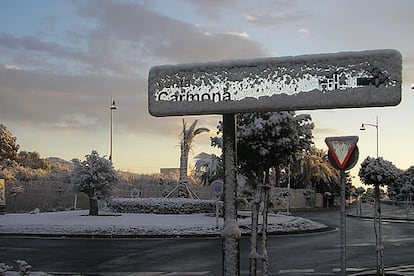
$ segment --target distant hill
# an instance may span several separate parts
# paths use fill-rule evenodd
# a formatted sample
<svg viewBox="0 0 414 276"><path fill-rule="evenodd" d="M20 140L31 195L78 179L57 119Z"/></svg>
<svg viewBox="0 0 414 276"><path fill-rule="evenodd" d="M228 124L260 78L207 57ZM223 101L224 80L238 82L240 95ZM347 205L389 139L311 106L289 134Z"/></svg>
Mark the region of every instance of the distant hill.
<svg viewBox="0 0 414 276"><path fill-rule="evenodd" d="M58 157L48 157L49 161L50 161L51 165L57 165L57 164L68 167L71 169L73 168L73 163L71 162Z"/></svg>

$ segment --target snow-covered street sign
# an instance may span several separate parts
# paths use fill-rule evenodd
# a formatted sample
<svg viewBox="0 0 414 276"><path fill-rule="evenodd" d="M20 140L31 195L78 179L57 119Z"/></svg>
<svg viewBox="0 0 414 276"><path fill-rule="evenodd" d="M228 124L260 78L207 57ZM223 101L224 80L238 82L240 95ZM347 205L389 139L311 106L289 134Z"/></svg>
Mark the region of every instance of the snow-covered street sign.
<svg viewBox="0 0 414 276"><path fill-rule="evenodd" d="M223 182L219 180L216 180L211 183L211 188L213 192L217 195L220 195L222 193L223 189Z"/></svg>
<svg viewBox="0 0 414 276"><path fill-rule="evenodd" d="M348 52L329 54L306 55L293 57L284 57L226 61L206 63L156 66L151 68L148 78L148 98L149 112L155 116L196 115L207 114L219 114L247 112L294 110L305 110L362 107L374 107L396 105L401 101L401 82L402 60L401 54L396 50L387 49L356 52Z"/></svg>
<svg viewBox="0 0 414 276"><path fill-rule="evenodd" d="M356 148L356 145L358 141L358 136L344 136L340 137L327 137L325 140L329 150L330 157L332 157L334 161L332 165L340 170L346 170L352 168L355 164L357 160L352 160L351 156L354 152Z"/></svg>

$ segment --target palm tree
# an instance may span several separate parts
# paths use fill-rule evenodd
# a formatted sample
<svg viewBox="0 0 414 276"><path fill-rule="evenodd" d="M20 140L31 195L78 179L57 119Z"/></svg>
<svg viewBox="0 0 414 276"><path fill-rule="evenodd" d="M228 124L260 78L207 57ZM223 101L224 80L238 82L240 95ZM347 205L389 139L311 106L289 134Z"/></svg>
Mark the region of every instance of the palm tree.
<svg viewBox="0 0 414 276"><path fill-rule="evenodd" d="M296 175L295 182L299 182L309 191L312 187L318 192L324 194L326 191L332 194L338 190L339 190L339 171L335 170L330 164L328 159L327 154L324 150L312 147L310 151L301 153L298 159L298 162L295 163L293 167L293 174Z"/></svg>
<svg viewBox="0 0 414 276"><path fill-rule="evenodd" d="M197 172L201 172L200 176L202 184L205 185L209 185L213 181L222 177L222 164L221 159L217 156L213 154L210 154L203 152L195 156L196 161L195 165L195 169Z"/></svg>
<svg viewBox="0 0 414 276"><path fill-rule="evenodd" d="M303 163L304 180L307 186L311 186L315 187L317 191L322 193L331 191L335 190L335 185L338 185L339 174L330 164L328 159L327 154L324 150L312 147L309 153Z"/></svg>
<svg viewBox="0 0 414 276"><path fill-rule="evenodd" d="M188 188L188 176L187 172L188 164L188 156L193 144L194 139L197 135L205 132L209 132L209 129L204 127L196 128L198 121L197 119L192 123L188 129L186 123L183 118L183 130L181 134L181 140L180 144L181 148L180 163L180 173L178 189L178 193L179 197L187 197L188 195L193 198L198 196ZM165 197L169 197L176 189L173 190Z"/></svg>

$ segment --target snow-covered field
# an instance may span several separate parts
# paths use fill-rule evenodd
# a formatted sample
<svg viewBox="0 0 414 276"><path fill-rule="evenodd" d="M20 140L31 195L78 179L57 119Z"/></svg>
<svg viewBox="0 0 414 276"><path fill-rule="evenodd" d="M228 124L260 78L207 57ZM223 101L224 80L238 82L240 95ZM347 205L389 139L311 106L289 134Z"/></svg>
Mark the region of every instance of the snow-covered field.
<svg viewBox="0 0 414 276"><path fill-rule="evenodd" d="M88 216L88 210L79 210L75 211L70 211L32 214L10 214L0 215L0 234L29 234L72 235L138 235L142 236L147 235L172 235L176 236L189 235L219 234L223 224L223 219L219 218L218 223L219 227L216 229L216 217L212 214L177 214L171 215L149 214L136 214L124 213L120 214L108 213L103 213L99 216ZM269 232L276 233L283 233L320 230L327 228L327 226L307 219L292 216L275 214L269 214ZM239 212L241 217L238 221L242 233L248 233L251 221L249 212Z"/></svg>

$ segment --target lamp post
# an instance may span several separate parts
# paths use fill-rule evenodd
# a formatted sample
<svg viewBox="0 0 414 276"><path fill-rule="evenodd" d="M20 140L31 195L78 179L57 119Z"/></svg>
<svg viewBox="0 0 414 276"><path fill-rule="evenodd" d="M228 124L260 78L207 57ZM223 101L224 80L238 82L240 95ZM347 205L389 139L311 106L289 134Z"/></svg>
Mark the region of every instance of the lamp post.
<svg viewBox="0 0 414 276"><path fill-rule="evenodd" d="M378 145L378 131L379 127L378 122L378 116L376 116L376 124L370 124L362 123L361 127L360 128L361 132L362 131L366 130L365 126L371 126L376 128L376 156L378 159L378 152L379 154Z"/></svg>
<svg viewBox="0 0 414 276"><path fill-rule="evenodd" d="M383 245L382 240L382 219L381 215L380 194L380 190L379 185L375 185L375 200L374 227L376 239L376 251L377 275L384 275ZM376 128L377 151L377 160L378 158L378 127L379 129L378 120L378 115L376 118L376 124L366 124L362 123L360 130L365 130L365 126L371 126Z"/></svg>
<svg viewBox="0 0 414 276"><path fill-rule="evenodd" d="M116 104L115 106L115 101L116 100L112 99L112 103L110 107L110 151L109 160L112 165L112 159L113 141L113 111L117 109Z"/></svg>

